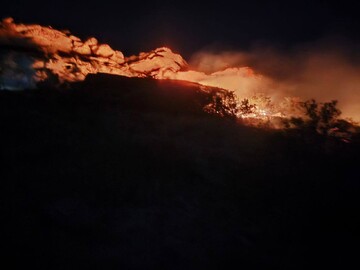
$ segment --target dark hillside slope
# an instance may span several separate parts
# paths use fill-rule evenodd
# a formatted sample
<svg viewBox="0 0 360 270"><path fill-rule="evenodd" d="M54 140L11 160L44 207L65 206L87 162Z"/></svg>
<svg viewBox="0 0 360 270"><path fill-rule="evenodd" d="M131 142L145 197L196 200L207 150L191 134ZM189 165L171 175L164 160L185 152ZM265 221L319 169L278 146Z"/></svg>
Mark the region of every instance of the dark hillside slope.
<svg viewBox="0 0 360 270"><path fill-rule="evenodd" d="M315 136L306 138L297 132L269 131L245 127L232 121L208 115L202 112L203 101L207 99L195 84L187 85L180 82L160 82L148 79L133 79L102 75L89 78L83 83L73 85L67 90L44 90L17 92L0 92L1 193L6 255L14 270L30 266L40 269L237 269L301 269L334 267L346 269L357 264L358 249L359 181L359 142L356 138L349 144Z"/></svg>
<svg viewBox="0 0 360 270"><path fill-rule="evenodd" d="M181 114L204 115L203 107L210 102L208 94L201 90L202 87L197 84L183 81L157 80L152 79L132 78L106 74L98 74L94 75L90 74L85 81L72 86L77 91L73 93L72 99L76 96L82 102L94 102L103 106L106 104L126 110L142 112L160 112L166 114ZM100 95L99 91L103 92Z"/></svg>

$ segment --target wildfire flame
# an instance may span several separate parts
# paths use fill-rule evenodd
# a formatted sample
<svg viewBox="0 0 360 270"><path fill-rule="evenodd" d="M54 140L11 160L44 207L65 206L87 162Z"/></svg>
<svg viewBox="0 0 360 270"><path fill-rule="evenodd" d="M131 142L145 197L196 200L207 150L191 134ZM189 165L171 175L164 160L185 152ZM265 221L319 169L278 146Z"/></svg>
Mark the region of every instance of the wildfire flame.
<svg viewBox="0 0 360 270"><path fill-rule="evenodd" d="M2 68L0 76L0 87L10 89L34 88L39 81L50 80L58 80L59 83L81 81L90 73L106 73L132 77L151 77L157 79L183 80L197 83L201 85L215 87L233 91L240 108L244 106L244 110L240 110L239 117L244 118L261 118L265 119L272 117L296 116L299 112L297 105L300 101L296 98L269 96L262 94L275 87L271 79L256 72L248 66L231 66L221 63L223 69L207 72L200 71L192 67L178 54L173 52L170 48L162 47L149 52L143 52L138 55L125 57L121 51L115 50L108 45L99 43L97 39L93 37L84 41L67 31L60 31L48 26L17 24L10 18L6 18L0 24L0 46L8 48L6 53L0 54L0 64ZM273 107L275 99L278 105Z"/></svg>

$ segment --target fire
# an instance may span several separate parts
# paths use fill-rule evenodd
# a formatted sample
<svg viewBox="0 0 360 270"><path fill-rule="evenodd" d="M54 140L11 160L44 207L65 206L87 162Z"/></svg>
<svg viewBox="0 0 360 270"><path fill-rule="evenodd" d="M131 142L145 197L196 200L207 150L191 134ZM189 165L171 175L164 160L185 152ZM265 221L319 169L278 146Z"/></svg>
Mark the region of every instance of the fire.
<svg viewBox="0 0 360 270"><path fill-rule="evenodd" d="M37 25L16 24L11 18L2 20L0 31L0 40L3 45L15 45L23 49L27 49L31 48L34 52L31 56L34 61L32 67L36 70L39 77L38 80L45 80L46 74L42 71L46 70L51 72L59 77L60 81L83 81L87 74L100 72L120 75L132 77L146 77L150 76L156 79L172 79L189 81L208 86L218 87L230 90L240 90L245 92L259 84L262 78L248 67L237 67L229 68L209 74L190 69L187 63L180 55L173 52L168 47L159 48L147 53L143 52L136 56L124 57L122 52L111 48L108 44L100 44L96 38L90 38L84 41L66 31L61 31L48 27ZM37 57L35 52L39 52L43 54Z"/></svg>
<svg viewBox="0 0 360 270"><path fill-rule="evenodd" d="M299 102L296 98L280 97L262 94L276 87L271 79L246 66L231 66L232 58L227 56L226 61L219 61L214 57L200 63L205 67L213 62L220 69L200 71L188 64L181 55L173 52L170 48L162 47L149 52L143 52L138 55L126 57L121 51L113 49L107 44L101 44L97 39L93 37L83 41L66 30L60 31L48 26L17 24L10 17L0 22L0 46L7 48L5 53L0 54L0 63L2 70L0 77L0 87L10 89L34 88L38 82L46 80L53 80L53 83L60 83L80 81L84 80L88 74L106 73L131 77L150 77L161 80L167 79L193 82L201 85L225 89L233 92L239 109L237 115L244 119L269 119L273 117L281 118L285 116L290 117L299 115Z"/></svg>

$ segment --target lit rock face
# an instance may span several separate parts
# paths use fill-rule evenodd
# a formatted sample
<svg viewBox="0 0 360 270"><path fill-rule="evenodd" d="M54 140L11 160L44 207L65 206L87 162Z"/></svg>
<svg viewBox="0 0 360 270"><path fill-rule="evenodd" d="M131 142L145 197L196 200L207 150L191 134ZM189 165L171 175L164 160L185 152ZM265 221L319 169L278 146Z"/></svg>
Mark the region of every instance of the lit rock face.
<svg viewBox="0 0 360 270"><path fill-rule="evenodd" d="M89 74L104 73L133 77L151 77L157 79L169 79L189 81L209 86L235 91L238 97L243 97L251 92L258 91L265 85L263 77L254 73L252 69L245 67L229 68L209 74L193 70L189 70L186 61L178 54L174 53L168 48L164 47L148 52L143 52L136 56L125 57L121 51L115 50L106 44L101 44L94 36L84 41L73 35L68 30L60 31L47 26L16 24L10 17L0 23L0 45L6 50L0 50L0 66L3 70L0 74L0 88L14 89L35 88L38 82L45 81L53 83L59 83L81 81Z"/></svg>
<svg viewBox="0 0 360 270"><path fill-rule="evenodd" d="M230 68L209 74L188 69L186 61L178 54L174 53L168 48L164 47L148 52L143 52L136 56L125 57L121 51L112 49L109 45L99 43L97 39L93 37L83 41L66 30L60 31L46 26L17 24L9 17L0 23L0 46L7 46L7 51L0 52L4 57L0 57L0 65L4 71L0 75L0 82L3 88L25 88L26 84L30 88L35 87L37 82L56 77L60 83L67 82L82 81L90 73L105 73L133 77L151 77L157 79L172 79L189 81L198 83L208 86L213 86L235 91L240 97L250 91L258 90L260 85L264 85L262 77L253 73L252 69L245 67ZM8 78L11 74L12 80ZM8 55L13 55L9 59Z"/></svg>
<svg viewBox="0 0 360 270"><path fill-rule="evenodd" d="M148 53L142 53L138 56L133 56L126 59L130 69L132 72L137 74L140 76L150 76L159 79L171 78L173 75L187 67L187 64L183 58L178 54L174 54L169 48L163 47L152 51Z"/></svg>
<svg viewBox="0 0 360 270"><path fill-rule="evenodd" d="M33 88L36 82L46 80L49 76L49 74L56 75L60 82L71 82L84 80L87 74L92 73L106 73L126 76L131 77L146 77L150 76L154 78L161 79L173 77L175 73L186 68L187 64L183 58L178 54L173 53L169 48L160 48L148 53L141 53L137 56L133 56L125 58L121 51L115 50L106 44L100 44L96 38L90 38L84 41L73 35L68 31L61 31L48 27L36 25L15 24L12 18L6 18L0 24L0 46L7 46L8 50L2 50L1 54L6 55L12 52L16 51L17 57L9 61L8 57L1 57L0 62L1 68L5 71L0 74L0 81L2 88L12 88L8 83L10 80L6 76L15 72L27 78L21 78L20 83L12 82L18 88L25 88L26 82L29 81L28 87ZM20 72L24 67L15 60L25 58L32 62L33 72Z"/></svg>

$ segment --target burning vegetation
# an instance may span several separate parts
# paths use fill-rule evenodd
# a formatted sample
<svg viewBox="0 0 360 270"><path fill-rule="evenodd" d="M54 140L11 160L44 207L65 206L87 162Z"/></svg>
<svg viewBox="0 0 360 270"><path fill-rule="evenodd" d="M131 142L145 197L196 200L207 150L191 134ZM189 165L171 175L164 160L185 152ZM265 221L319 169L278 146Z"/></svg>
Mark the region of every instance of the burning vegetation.
<svg viewBox="0 0 360 270"><path fill-rule="evenodd" d="M206 69L211 63L202 61L199 70L193 68L179 55L164 47L149 52L127 57L120 51L112 49L109 45L100 43L96 38L90 38L84 41L65 30L61 31L48 27L37 25L16 24L10 17L0 23L0 43L1 47L0 62L0 85L1 89L15 90L36 88L42 85L65 86L70 83L83 81L89 74L104 73L129 77L152 78L162 80L176 80L192 82L201 85L201 90L208 94L208 102L202 107L205 112L223 117L231 118L249 125L273 128L306 128L324 135L339 136L348 138L350 133L354 130L355 123L351 119L338 120L341 113L337 106L337 101L319 103L314 100L305 101L298 97L283 95L270 94L268 89L275 87L273 82L269 77L259 74L249 67L245 66L237 66L232 58L219 62L210 57L213 65L217 65L219 69Z"/></svg>
<svg viewBox="0 0 360 270"><path fill-rule="evenodd" d="M283 92L263 71L255 66L239 65L240 57L202 57L197 66L193 59L188 62L166 47L128 57L93 38L82 40L65 31L58 31L50 27L16 24L8 18L0 26L0 84L2 89L23 91L0 91L0 143L2 162L0 173L5 237L5 255L13 269L26 269L31 265L46 269L233 269L307 269L310 265L319 268L352 269L358 262L357 246L359 242L357 215L360 205L359 163L360 157L360 134L349 120L343 120L336 98L328 94L325 101Z"/></svg>

